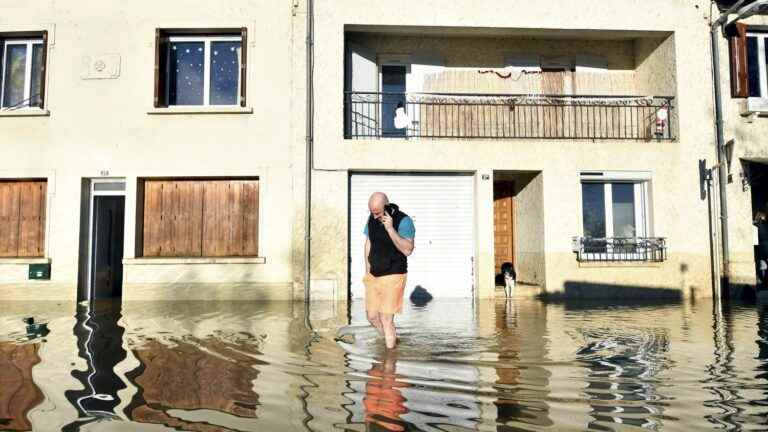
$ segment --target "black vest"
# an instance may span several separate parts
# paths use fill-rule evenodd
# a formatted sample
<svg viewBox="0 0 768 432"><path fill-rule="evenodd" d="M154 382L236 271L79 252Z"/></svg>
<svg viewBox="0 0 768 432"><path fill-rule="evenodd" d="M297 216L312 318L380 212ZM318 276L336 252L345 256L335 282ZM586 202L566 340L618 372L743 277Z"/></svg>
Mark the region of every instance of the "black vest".
<svg viewBox="0 0 768 432"><path fill-rule="evenodd" d="M386 231L382 222L376 219L371 215L368 220L367 226L369 239L371 244L370 252L368 258L370 265L370 273L375 277L394 274L403 274L407 273L407 257L401 252L396 247ZM408 215L399 210L398 206L394 204L389 205L395 210L392 216L394 228L397 232L400 222Z"/></svg>

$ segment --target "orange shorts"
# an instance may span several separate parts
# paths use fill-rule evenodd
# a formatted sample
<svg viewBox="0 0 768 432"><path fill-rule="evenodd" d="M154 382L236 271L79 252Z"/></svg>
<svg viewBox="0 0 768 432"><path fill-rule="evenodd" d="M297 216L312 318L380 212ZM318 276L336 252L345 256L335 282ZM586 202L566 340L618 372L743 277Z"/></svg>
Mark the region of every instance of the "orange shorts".
<svg viewBox="0 0 768 432"><path fill-rule="evenodd" d="M403 298L407 274L395 274L376 277L369 273L362 279L365 286L365 297L366 311L371 312L377 312L387 314L398 314L402 312Z"/></svg>

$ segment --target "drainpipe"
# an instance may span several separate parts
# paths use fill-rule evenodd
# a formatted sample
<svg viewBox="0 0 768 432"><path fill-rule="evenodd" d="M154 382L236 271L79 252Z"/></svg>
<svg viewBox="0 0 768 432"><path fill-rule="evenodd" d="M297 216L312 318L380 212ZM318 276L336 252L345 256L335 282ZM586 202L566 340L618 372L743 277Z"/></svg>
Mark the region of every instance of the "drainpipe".
<svg viewBox="0 0 768 432"><path fill-rule="evenodd" d="M718 172L718 183L720 199L720 225L722 244L722 272L719 287L716 289L715 298L720 300L724 291L728 292L729 268L729 245L727 204L726 191L726 184L727 168L724 162L724 123L722 111L721 98L719 49L718 44L718 30L721 26L715 21L710 30L710 37L711 41L714 88L716 143L716 152Z"/></svg>
<svg viewBox="0 0 768 432"><path fill-rule="evenodd" d="M311 249L311 216L313 156L314 133L313 126L314 103L313 86L313 71L314 21L313 17L314 9L313 0L307 0L306 43L306 60L307 74L306 90L307 94L306 125L306 155L305 220L304 280L305 323L311 331L312 327L309 318L310 293L311 263L310 255Z"/></svg>
<svg viewBox="0 0 768 432"><path fill-rule="evenodd" d="M726 192L727 164L725 154L724 122L722 110L722 97L719 52L719 32L730 15L744 4L746 0L740 0L723 13L710 26L710 37L712 56L716 139L716 153L717 157L720 217L720 225L722 244L722 273L715 297L718 300L727 295L729 290L729 243L727 197Z"/></svg>

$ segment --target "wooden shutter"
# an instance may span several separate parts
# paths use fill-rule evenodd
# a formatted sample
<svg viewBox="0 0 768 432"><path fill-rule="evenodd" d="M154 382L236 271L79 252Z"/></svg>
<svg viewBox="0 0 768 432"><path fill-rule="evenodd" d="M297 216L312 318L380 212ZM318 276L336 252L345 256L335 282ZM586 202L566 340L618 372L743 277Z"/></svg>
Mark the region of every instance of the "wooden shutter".
<svg viewBox="0 0 768 432"><path fill-rule="evenodd" d="M164 199L163 214L169 228L170 238L168 242L169 248L164 255L169 256L193 257L201 255L202 225L203 185L196 181L176 181L169 184L164 195L168 199Z"/></svg>
<svg viewBox="0 0 768 432"><path fill-rule="evenodd" d="M41 62L40 79L40 83L39 108L43 109L45 106L46 82L47 68L48 38L48 31L42 31L42 43Z"/></svg>
<svg viewBox="0 0 768 432"><path fill-rule="evenodd" d="M162 29L156 29L155 38L155 50L154 73L154 107L157 108L167 106L166 94L167 72L167 39Z"/></svg>
<svg viewBox="0 0 768 432"><path fill-rule="evenodd" d="M20 190L15 182L0 182L0 257L18 257L18 252L20 209Z"/></svg>
<svg viewBox="0 0 768 432"><path fill-rule="evenodd" d="M0 182L0 257L44 257L45 222L46 212L46 181L29 181L27 182Z"/></svg>
<svg viewBox="0 0 768 432"><path fill-rule="evenodd" d="M19 248L18 257L42 257L44 254L44 234L46 207L46 182L23 182L18 184L20 192Z"/></svg>
<svg viewBox="0 0 768 432"><path fill-rule="evenodd" d="M254 256L258 255L258 207L259 185L257 180L212 180L208 181L186 180L148 180L144 182L143 253L144 257Z"/></svg>
<svg viewBox="0 0 768 432"><path fill-rule="evenodd" d="M162 182L156 181L144 181L143 225L142 256L149 257L161 256L160 253L161 249L160 245L162 213Z"/></svg>
<svg viewBox="0 0 768 432"><path fill-rule="evenodd" d="M247 69L247 59L248 45L247 28L242 26L241 31L241 54L240 77L240 103L241 107L246 107L246 101Z"/></svg>
<svg viewBox="0 0 768 432"><path fill-rule="evenodd" d="M150 257L195 257L201 255L203 183L195 181L148 181L144 183L143 236L143 256Z"/></svg>
<svg viewBox="0 0 768 432"><path fill-rule="evenodd" d="M736 23L728 28L727 32L729 40L730 62L731 90L731 94L733 98L745 98L749 96L748 79L747 50L746 39L747 25L740 23Z"/></svg>
<svg viewBox="0 0 768 432"><path fill-rule="evenodd" d="M205 188L204 216L203 225L203 256L254 256L258 254L258 180L222 180L207 182Z"/></svg>
<svg viewBox="0 0 768 432"><path fill-rule="evenodd" d="M244 226L243 231L244 237L242 254L245 256L258 256L259 199L259 185L258 181L243 182L243 220Z"/></svg>

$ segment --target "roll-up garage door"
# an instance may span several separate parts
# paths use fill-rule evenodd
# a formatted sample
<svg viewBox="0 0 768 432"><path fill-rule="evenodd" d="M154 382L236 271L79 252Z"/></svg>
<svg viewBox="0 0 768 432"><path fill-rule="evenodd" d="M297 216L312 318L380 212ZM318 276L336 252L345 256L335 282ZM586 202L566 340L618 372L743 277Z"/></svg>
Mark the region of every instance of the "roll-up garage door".
<svg viewBox="0 0 768 432"><path fill-rule="evenodd" d="M372 192L381 191L387 194L391 202L400 206L401 210L412 217L416 228L415 250L408 260L409 270L405 295L408 296L416 284L424 287L435 297L472 297L474 288L475 219L474 200L474 179L473 175L443 174L361 174L351 174L350 222L351 288L353 298L361 298L365 295L362 280L365 271L364 256L365 235L362 233L369 215L368 200Z"/></svg>

